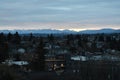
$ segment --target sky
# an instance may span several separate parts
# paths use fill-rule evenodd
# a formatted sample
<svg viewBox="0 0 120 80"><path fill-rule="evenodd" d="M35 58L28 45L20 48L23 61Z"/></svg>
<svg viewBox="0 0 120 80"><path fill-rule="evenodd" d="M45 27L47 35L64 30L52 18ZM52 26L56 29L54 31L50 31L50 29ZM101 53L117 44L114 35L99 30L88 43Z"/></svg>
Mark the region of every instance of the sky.
<svg viewBox="0 0 120 80"><path fill-rule="evenodd" d="M89 29L94 29L109 28L120 29L120 0L0 0L0 27L1 31L3 29L57 29L61 30L68 29L77 31Z"/></svg>

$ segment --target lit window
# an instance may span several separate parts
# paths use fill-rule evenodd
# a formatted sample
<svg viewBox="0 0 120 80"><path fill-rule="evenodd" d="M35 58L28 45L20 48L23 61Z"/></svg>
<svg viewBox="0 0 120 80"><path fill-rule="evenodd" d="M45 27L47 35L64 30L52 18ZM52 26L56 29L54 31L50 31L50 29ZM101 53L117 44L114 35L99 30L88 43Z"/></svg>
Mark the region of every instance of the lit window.
<svg viewBox="0 0 120 80"><path fill-rule="evenodd" d="M64 64L61 64L61 67L64 67Z"/></svg>

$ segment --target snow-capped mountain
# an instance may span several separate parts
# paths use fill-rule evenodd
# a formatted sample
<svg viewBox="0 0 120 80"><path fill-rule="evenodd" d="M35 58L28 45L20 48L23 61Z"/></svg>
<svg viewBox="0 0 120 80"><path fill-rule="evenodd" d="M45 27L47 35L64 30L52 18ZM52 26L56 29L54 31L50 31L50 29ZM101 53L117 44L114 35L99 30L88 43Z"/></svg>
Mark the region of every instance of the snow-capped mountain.
<svg viewBox="0 0 120 80"><path fill-rule="evenodd" d="M87 30L76 32L77 31L67 30L58 30L46 29L43 29L39 30L0 30L0 34L1 32L6 33L10 33L8 32L13 33L18 32L20 34L27 34L31 33L38 34L91 34L104 33L108 33L106 34L111 33L120 33L120 29L116 30L117 29L107 29L93 30Z"/></svg>
<svg viewBox="0 0 120 80"><path fill-rule="evenodd" d="M62 34L60 33L66 34L77 33L75 31L69 30L59 30L45 29L42 29L38 30L0 30L0 33L3 33L1 32L6 33L10 33L8 32L13 33L18 32L20 34L26 34L30 33L39 34Z"/></svg>
<svg viewBox="0 0 120 80"><path fill-rule="evenodd" d="M87 34L91 34L104 33L108 33L106 34L111 33L120 33L120 29L116 30L117 29L102 29L98 30L87 30L81 31L78 33Z"/></svg>

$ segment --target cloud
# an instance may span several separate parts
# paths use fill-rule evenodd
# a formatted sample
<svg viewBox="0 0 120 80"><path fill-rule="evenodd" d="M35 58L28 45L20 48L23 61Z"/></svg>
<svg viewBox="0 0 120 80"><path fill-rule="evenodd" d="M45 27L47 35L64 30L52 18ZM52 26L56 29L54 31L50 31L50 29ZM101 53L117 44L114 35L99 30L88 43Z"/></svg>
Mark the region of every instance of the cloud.
<svg viewBox="0 0 120 80"><path fill-rule="evenodd" d="M56 10L69 11L72 9L68 7L64 7L60 6L61 7L46 7L47 9Z"/></svg>
<svg viewBox="0 0 120 80"><path fill-rule="evenodd" d="M100 24L101 26L104 25L119 25L120 17L120 4L119 6L120 0L0 0L0 22L1 27L6 26L11 26L17 23L17 24L21 25L24 23L36 23L34 22L41 23L52 23L50 22L59 23L70 23L79 22L83 24ZM66 28L70 28L69 26L66 26ZM57 28L55 27L60 28L59 26L53 27ZM14 26L13 28L15 28ZM87 28L86 26L85 28ZM37 26L36 27L37 29Z"/></svg>

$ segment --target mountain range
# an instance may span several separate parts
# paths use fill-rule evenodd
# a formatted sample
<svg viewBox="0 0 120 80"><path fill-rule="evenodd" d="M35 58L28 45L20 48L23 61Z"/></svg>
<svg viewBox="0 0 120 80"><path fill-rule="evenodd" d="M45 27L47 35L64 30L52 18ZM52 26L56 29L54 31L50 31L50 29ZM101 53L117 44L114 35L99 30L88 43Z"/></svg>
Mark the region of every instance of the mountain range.
<svg viewBox="0 0 120 80"><path fill-rule="evenodd" d="M45 29L41 29L39 30L0 30L0 34L1 32L6 33L10 33L8 32L13 33L18 32L20 34L27 34L31 33L36 34L91 34L104 33L110 34L111 33L120 33L120 29L115 30L117 29L107 29L93 30L85 30L77 32L72 30L59 30Z"/></svg>
<svg viewBox="0 0 120 80"><path fill-rule="evenodd" d="M117 29L101 29L99 30L86 30L78 32L80 33L87 34L91 34L104 33L120 33L120 29L115 30Z"/></svg>

